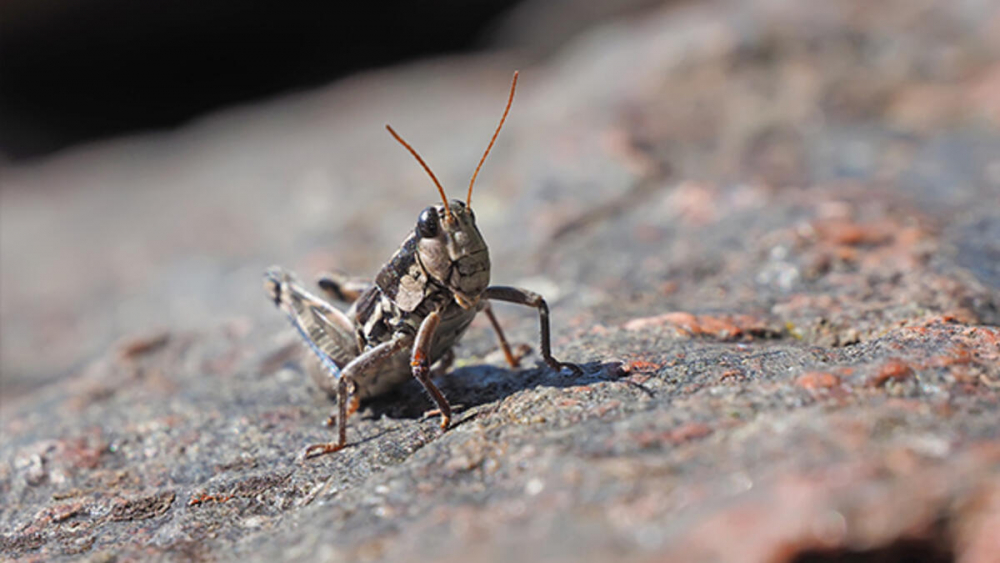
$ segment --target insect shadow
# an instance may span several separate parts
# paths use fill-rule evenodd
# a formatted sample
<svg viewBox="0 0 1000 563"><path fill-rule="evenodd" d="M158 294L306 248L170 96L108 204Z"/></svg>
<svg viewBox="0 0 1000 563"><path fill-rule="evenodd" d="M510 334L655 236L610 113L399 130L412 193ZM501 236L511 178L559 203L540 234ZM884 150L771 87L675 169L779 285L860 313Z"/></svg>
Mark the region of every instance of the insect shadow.
<svg viewBox="0 0 1000 563"><path fill-rule="evenodd" d="M448 398L459 415L456 426L470 419L467 415L480 406L496 402L522 391L541 387L564 388L590 385L605 381L621 381L621 364L617 362L594 362L579 365L585 373L578 375L543 367L514 369L490 365L475 365L458 368L436 378L440 388ZM422 392L418 382L413 381L390 393L365 402L360 413L362 419L376 419L384 416L396 419L421 419L433 406L433 402ZM649 390L640 386L643 392L652 395Z"/></svg>

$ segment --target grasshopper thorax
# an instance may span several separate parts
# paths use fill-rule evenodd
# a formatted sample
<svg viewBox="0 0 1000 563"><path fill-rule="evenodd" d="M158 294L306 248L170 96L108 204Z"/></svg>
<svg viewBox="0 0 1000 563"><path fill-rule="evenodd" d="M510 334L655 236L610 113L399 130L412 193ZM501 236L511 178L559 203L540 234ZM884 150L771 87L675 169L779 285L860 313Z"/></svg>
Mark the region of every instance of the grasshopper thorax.
<svg viewBox="0 0 1000 563"><path fill-rule="evenodd" d="M476 224L473 210L460 201L452 200L447 211L443 205L430 206L421 213L415 230L417 258L420 264L429 277L452 292L457 303L464 308L474 307L490 281L490 264L488 248Z"/></svg>

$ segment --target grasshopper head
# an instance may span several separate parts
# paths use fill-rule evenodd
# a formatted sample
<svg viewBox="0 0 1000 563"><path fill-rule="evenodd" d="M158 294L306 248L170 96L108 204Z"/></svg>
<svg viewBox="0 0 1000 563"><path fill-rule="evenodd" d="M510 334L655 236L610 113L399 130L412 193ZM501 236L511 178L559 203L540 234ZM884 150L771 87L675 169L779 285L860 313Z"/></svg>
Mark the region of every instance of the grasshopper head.
<svg viewBox="0 0 1000 563"><path fill-rule="evenodd" d="M428 275L452 291L458 304L466 309L474 307L490 281L490 263L488 249L476 225L474 212L461 201L453 200L449 206L450 214L443 205L428 206L419 216L416 229L418 259Z"/></svg>

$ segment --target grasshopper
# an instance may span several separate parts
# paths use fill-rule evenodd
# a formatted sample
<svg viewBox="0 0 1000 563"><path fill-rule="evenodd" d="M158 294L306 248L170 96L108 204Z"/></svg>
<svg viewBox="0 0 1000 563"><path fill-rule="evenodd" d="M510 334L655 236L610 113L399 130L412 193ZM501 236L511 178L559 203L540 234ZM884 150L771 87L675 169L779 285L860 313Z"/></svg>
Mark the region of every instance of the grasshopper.
<svg viewBox="0 0 1000 563"><path fill-rule="evenodd" d="M453 348L479 311L485 313L495 332L506 360L513 368L519 365L490 306L490 300L510 302L535 308L539 313L541 332L541 356L549 367L583 373L578 365L558 361L551 355L548 305L540 294L514 287L490 286L490 262L488 248L478 228L471 205L472 191L477 175L490 152L510 110L517 82L518 72L514 73L504 113L469 183L466 201L448 200L442 185L420 155L387 124L387 131L414 156L433 181L441 197L441 204L428 206L420 214L415 228L371 283L338 275L322 276L318 285L331 299L351 305L345 313L303 288L293 275L275 266L265 273L265 291L270 300L285 313L323 368L316 379L321 388L337 400L337 409L326 423L338 426L338 441L308 446L302 454L306 458L342 450L346 445L346 421L363 400L388 392L413 377L420 382L437 407L443 431L450 427L451 405L431 378L431 366L442 372L448 368L454 355Z"/></svg>

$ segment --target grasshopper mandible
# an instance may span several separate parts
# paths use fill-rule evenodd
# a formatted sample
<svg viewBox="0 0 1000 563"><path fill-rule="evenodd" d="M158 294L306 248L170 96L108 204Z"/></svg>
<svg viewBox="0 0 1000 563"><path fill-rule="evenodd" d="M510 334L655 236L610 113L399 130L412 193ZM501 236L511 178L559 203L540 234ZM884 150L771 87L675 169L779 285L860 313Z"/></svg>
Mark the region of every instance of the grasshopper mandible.
<svg viewBox="0 0 1000 563"><path fill-rule="evenodd" d="M316 382L337 400L337 410L327 423L337 423L338 441L307 446L304 457L334 452L346 447L346 418L358 409L361 400L388 392L413 377L419 381L436 404L444 431L451 421L451 406L430 377L432 364L443 372L453 360L453 347L479 312L484 312L495 331L507 361L513 368L519 365L490 306L491 299L535 307L540 317L542 357L549 367L583 373L578 365L558 361L551 355L548 305L540 294L513 287L489 286L490 266L488 248L476 224L470 201L476 177L492 148L512 105L518 72L514 73L504 113L469 183L466 201L448 200L443 187L422 157L387 124L387 131L412 154L434 182L441 197L441 204L427 207L420 213L416 227L371 283L333 275L320 278L319 285L331 299L351 304L346 314L303 288L290 274L275 266L265 273L265 289L269 298L284 311L324 369Z"/></svg>

